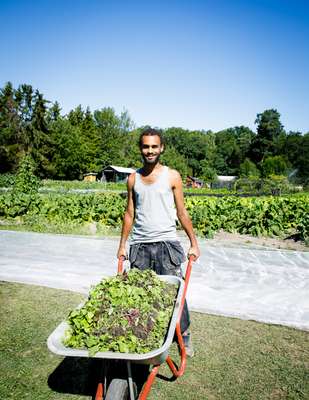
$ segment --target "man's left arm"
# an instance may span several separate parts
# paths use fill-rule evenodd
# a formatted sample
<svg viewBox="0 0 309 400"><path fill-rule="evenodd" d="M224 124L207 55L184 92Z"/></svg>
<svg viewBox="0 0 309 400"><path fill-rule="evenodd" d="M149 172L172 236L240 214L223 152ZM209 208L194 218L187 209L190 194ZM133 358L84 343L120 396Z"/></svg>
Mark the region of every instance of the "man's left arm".
<svg viewBox="0 0 309 400"><path fill-rule="evenodd" d="M200 256L200 252L197 240L195 235L190 217L185 207L184 200L182 185L182 180L180 174L175 170L170 170L171 178L171 184L174 196L175 203L177 215L178 218L190 241L190 248L188 252L188 256L193 255L195 256L195 260Z"/></svg>

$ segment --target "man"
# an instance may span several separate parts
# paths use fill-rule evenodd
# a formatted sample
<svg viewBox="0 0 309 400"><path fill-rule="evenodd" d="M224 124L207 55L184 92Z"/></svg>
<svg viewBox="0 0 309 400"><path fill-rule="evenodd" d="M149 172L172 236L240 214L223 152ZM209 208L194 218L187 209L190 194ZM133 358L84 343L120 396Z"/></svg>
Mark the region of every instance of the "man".
<svg viewBox="0 0 309 400"><path fill-rule="evenodd" d="M117 257L127 256L126 249L126 242L133 226L130 248L129 259L132 266L140 269L151 268L158 274L182 276L181 271L181 265L186 259L184 252L177 238L176 231L176 214L190 241L189 255L193 255L195 260L199 257L200 252L189 215L185 208L182 187L182 180L180 174L175 170L170 169L160 163L160 156L164 150L163 138L160 131L150 128L141 133L139 143L141 153L143 160L143 167L129 176L127 184L128 195L127 208L124 217L120 242ZM186 302L181 319L181 330L188 356L193 356L193 350L189 331L190 319Z"/></svg>

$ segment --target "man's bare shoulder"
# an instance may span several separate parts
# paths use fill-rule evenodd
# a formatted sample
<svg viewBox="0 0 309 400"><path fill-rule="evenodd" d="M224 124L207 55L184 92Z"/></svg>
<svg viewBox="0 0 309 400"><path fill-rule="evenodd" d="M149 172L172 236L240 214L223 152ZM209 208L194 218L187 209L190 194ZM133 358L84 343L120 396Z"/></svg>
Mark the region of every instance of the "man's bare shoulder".
<svg viewBox="0 0 309 400"><path fill-rule="evenodd" d="M130 174L127 181L127 186L128 190L132 190L134 186L135 180L135 178L136 172L134 172Z"/></svg>
<svg viewBox="0 0 309 400"><path fill-rule="evenodd" d="M170 182L173 188L174 187L178 184L183 182L180 174L177 170L169 168L169 176Z"/></svg>

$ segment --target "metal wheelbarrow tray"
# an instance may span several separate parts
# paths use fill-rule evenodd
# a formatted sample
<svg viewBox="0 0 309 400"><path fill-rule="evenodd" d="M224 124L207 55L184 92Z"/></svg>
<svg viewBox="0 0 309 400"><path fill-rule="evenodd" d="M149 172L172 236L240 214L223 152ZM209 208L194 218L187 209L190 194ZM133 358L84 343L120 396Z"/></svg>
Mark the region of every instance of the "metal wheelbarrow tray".
<svg viewBox="0 0 309 400"><path fill-rule="evenodd" d="M169 275L159 275L158 277L164 281L178 286L174 307L167 332L163 345L159 348L143 354L133 353L125 353L109 351L105 352L98 352L93 356L89 356L88 349L77 349L66 347L63 343L65 333L69 326L68 322L64 321L49 335L47 342L47 346L52 353L63 356L74 357L88 357L109 360L122 360L127 363L128 373L128 387L130 395L130 399L136 399L133 387L131 371L131 362L141 364L150 364L154 366L152 369L144 386L138 397L139 400L145 400L150 390L159 368L160 364L166 361L174 376L178 377L184 374L186 359L186 354L180 329L180 320L184 304L186 291L190 276L192 265L192 258L190 258L187 266L185 280L175 276ZM173 341L175 334L175 330L178 343L181 360L180 367L177 368L169 355L169 348ZM97 390L95 400L99 400L108 399L103 395L106 391L103 383L99 382ZM118 268L118 273L122 272L122 261L119 261ZM83 303L78 307L82 307Z"/></svg>
<svg viewBox="0 0 309 400"><path fill-rule="evenodd" d="M99 352L92 356L93 358L114 359L118 359L129 360L137 363L152 364L156 365L164 362L168 354L168 350L173 340L178 315L180 310L181 298L184 287L183 282L179 277L168 275L163 276L157 276L162 280L178 286L178 291L172 315L165 340L161 347L150 352L141 354L133 353L125 353L109 351L105 352ZM62 356L83 357L89 357L88 350L71 348L65 346L62 342L65 335L65 331L69 328L69 324L65 321L58 325L58 326L49 337L47 343L49 350L54 353Z"/></svg>

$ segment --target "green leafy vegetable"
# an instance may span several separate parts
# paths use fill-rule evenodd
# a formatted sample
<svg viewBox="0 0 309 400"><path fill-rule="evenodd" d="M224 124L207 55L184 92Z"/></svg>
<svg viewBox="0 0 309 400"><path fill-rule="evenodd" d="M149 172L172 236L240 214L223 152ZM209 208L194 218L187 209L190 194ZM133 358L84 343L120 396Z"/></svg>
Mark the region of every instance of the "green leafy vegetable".
<svg viewBox="0 0 309 400"><path fill-rule="evenodd" d="M69 347L89 349L89 354L93 355L99 351L112 351L126 353L145 353L158 348L163 345L173 310L177 291L177 287L162 280L151 270L141 271L137 269L132 269L127 273L103 280L91 290L88 300L82 308L70 312L68 320L70 326L63 344Z"/></svg>

